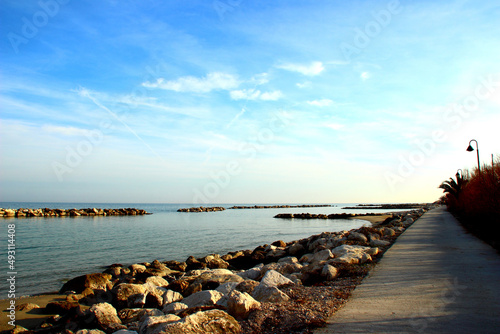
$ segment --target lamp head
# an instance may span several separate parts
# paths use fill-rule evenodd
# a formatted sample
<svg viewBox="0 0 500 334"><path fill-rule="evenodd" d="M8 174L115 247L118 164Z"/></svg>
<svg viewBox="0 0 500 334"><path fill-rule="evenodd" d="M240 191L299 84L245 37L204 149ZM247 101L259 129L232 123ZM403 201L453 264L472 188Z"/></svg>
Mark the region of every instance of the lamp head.
<svg viewBox="0 0 500 334"><path fill-rule="evenodd" d="M469 152L475 151L474 150L474 149L470 144L466 150Z"/></svg>

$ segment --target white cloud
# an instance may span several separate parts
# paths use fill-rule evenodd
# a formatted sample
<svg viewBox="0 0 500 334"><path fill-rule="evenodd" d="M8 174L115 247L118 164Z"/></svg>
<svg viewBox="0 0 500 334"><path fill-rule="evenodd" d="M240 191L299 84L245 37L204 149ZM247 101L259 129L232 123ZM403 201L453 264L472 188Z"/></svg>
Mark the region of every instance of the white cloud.
<svg viewBox="0 0 500 334"><path fill-rule="evenodd" d="M283 97L284 96L282 92L278 90L270 92L265 92L259 97L263 100L270 100L274 101L279 99Z"/></svg>
<svg viewBox="0 0 500 334"><path fill-rule="evenodd" d="M257 85L261 85L265 84L269 82L269 74L264 72L264 73L257 74L252 77L250 81L250 82L255 84Z"/></svg>
<svg viewBox="0 0 500 334"><path fill-rule="evenodd" d="M315 61L310 64L306 65L302 64L294 64L290 63L277 66L278 68L283 69L288 71L297 72L307 76L314 76L320 74L324 69L323 63L319 61Z"/></svg>
<svg viewBox="0 0 500 334"><path fill-rule="evenodd" d="M213 90L227 90L232 89L238 86L239 82L237 78L230 74L218 72L213 72L202 78L190 76L181 77L176 80L167 81L163 78L159 78L156 82L145 82L141 85L148 88L156 88L168 90L172 90L178 92L197 92L202 93L209 92Z"/></svg>
<svg viewBox="0 0 500 334"><path fill-rule="evenodd" d="M78 128L70 126L60 126L48 125L44 125L42 128L43 131L51 133L54 133L67 136L83 136L89 134L90 132L89 130L85 129Z"/></svg>
<svg viewBox="0 0 500 334"><path fill-rule="evenodd" d="M326 124L325 126L334 130L338 130L344 127L344 125L343 124L333 123L328 123L330 124Z"/></svg>
<svg viewBox="0 0 500 334"><path fill-rule="evenodd" d="M239 100L243 99L250 100L257 100L257 99L269 101L272 100L277 100L283 97L283 93L278 90L270 92L261 92L260 90L252 89L245 89L241 90L235 90L230 92L230 95L233 100Z"/></svg>
<svg viewBox="0 0 500 334"><path fill-rule="evenodd" d="M322 100L317 100L307 101L307 103L313 106L323 107L328 106L330 106L335 102L329 99L320 99Z"/></svg>
<svg viewBox="0 0 500 334"><path fill-rule="evenodd" d="M311 82L310 81L306 81L302 83L296 83L296 86L299 88L306 88L311 86Z"/></svg>
<svg viewBox="0 0 500 334"><path fill-rule="evenodd" d="M362 72L360 76L363 81L365 81L371 77L371 74L369 72L365 71L366 72Z"/></svg>

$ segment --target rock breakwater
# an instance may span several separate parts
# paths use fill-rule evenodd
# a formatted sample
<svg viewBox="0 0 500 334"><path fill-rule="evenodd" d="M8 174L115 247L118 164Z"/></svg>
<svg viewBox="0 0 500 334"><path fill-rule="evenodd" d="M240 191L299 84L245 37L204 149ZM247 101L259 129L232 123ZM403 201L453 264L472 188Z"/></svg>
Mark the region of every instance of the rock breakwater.
<svg viewBox="0 0 500 334"><path fill-rule="evenodd" d="M228 208L231 209L259 209L280 208L295 208L316 207L332 207L332 205L322 204L315 205L313 204L305 204L303 205L275 205L267 206L269 205L261 206L263 205L245 206L235 206Z"/></svg>
<svg viewBox="0 0 500 334"><path fill-rule="evenodd" d="M222 211L227 210L223 207L206 207L200 206L202 207L183 208L178 209L177 212L211 212Z"/></svg>
<svg viewBox="0 0 500 334"><path fill-rule="evenodd" d="M152 214L140 209L131 208L109 209L99 209L95 208L77 209L51 209L47 208L31 209L26 209L22 208L16 209L6 209L0 208L0 217L8 218L9 217L62 217L93 216L111 216L134 215L143 215Z"/></svg>
<svg viewBox="0 0 500 334"><path fill-rule="evenodd" d="M184 261L154 261L150 263L138 263L130 265L114 264L101 273L93 273L73 278L62 286L60 293L66 295L66 300L48 304L45 311L59 314L50 318L32 332L63 332L68 329L75 333L81 330L92 330L96 333L274 333L306 332L324 323L329 315L345 301L354 287L403 231L415 221L425 210L417 210L409 213L394 215L379 225L340 232L327 232L290 242L280 240L248 250L230 252L224 255L212 254L199 258L191 256Z"/></svg>

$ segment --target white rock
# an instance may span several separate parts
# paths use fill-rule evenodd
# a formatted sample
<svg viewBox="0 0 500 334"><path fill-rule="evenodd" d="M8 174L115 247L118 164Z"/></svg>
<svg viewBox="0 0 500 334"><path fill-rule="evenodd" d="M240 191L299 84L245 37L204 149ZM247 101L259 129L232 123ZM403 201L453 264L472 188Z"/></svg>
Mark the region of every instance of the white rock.
<svg viewBox="0 0 500 334"><path fill-rule="evenodd" d="M176 302L181 301L183 298L182 294L172 290L167 290L163 295L163 305L164 305Z"/></svg>
<svg viewBox="0 0 500 334"><path fill-rule="evenodd" d="M264 285L269 287L274 286L278 286L280 285L293 283L292 281L284 276L278 272L274 270L268 270L262 279L260 285Z"/></svg>
<svg viewBox="0 0 500 334"><path fill-rule="evenodd" d="M188 307L186 304L178 302L174 302L164 306L162 310L164 312L162 313L168 314L173 313L171 314L176 314L186 309L188 309Z"/></svg>
<svg viewBox="0 0 500 334"><path fill-rule="evenodd" d="M377 240L375 239L370 241L370 246L375 247L384 247L390 245L390 242L385 240Z"/></svg>
<svg viewBox="0 0 500 334"><path fill-rule="evenodd" d="M182 302L188 306L189 308L198 306L202 306L215 305L219 299L223 297L223 293L213 290L204 290L195 293L183 299Z"/></svg>
<svg viewBox="0 0 500 334"><path fill-rule="evenodd" d="M233 317L241 319L247 319L248 315L252 310L260 308L260 302L257 301L251 296L247 293L239 292L241 291L234 290L229 296L228 304L227 309L228 307L228 313L232 315Z"/></svg>
<svg viewBox="0 0 500 334"><path fill-rule="evenodd" d="M152 316L145 319L142 323L140 327L139 334L158 334L162 332L164 325L170 323L175 322L181 319L181 318L175 315L171 314L160 316Z"/></svg>
<svg viewBox="0 0 500 334"><path fill-rule="evenodd" d="M227 282L220 285L220 286L216 288L216 291L223 293L225 295L229 295L239 283L240 282Z"/></svg>
<svg viewBox="0 0 500 334"><path fill-rule="evenodd" d="M263 264L259 264L259 265L247 270L237 274L244 279L248 279L257 280L261 275L261 269L262 269L264 265Z"/></svg>
<svg viewBox="0 0 500 334"><path fill-rule="evenodd" d="M258 285L252 293L252 297L257 300L261 302L271 302L275 303L287 301L290 299L289 297L275 286L270 287L265 285Z"/></svg>
<svg viewBox="0 0 500 334"><path fill-rule="evenodd" d="M219 334L241 333L241 327L235 319L226 312L219 310L211 310L203 312L197 312L186 317L178 321L161 325L160 326L157 333L186 334L204 333Z"/></svg>
<svg viewBox="0 0 500 334"><path fill-rule="evenodd" d="M169 284L169 282L163 278L159 276L151 276L146 279L146 283L150 283L155 286L160 287L167 287Z"/></svg>
<svg viewBox="0 0 500 334"><path fill-rule="evenodd" d="M325 249L315 253L310 262L319 262L326 261L333 257L333 255L330 249Z"/></svg>

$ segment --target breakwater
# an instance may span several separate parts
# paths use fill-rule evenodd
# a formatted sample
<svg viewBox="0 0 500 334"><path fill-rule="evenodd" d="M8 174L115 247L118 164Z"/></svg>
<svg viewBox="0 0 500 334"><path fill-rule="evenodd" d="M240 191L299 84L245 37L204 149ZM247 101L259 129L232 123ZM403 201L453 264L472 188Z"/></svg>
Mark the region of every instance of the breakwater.
<svg viewBox="0 0 500 334"><path fill-rule="evenodd" d="M377 213L355 214L346 213L338 214L327 214L329 215L323 214L301 213L291 214L293 213L281 213L274 216L274 218L289 219L343 219L356 218L360 218L368 216L376 216L382 214Z"/></svg>
<svg viewBox="0 0 500 334"><path fill-rule="evenodd" d="M320 207L332 207L332 205L322 204L318 205L308 204L302 205L265 205L243 206L233 206L227 209L266 209L283 208L297 208ZM211 212L222 211L226 210L226 207L207 207L199 206L201 207L181 208L176 211L179 212Z"/></svg>
<svg viewBox="0 0 500 334"><path fill-rule="evenodd" d="M9 217L63 217L70 216L68 217L87 216L112 216L135 215L145 215L150 214L146 210L131 208L109 209L94 208L76 209L51 209L47 208L31 209L20 208L18 209L6 209L0 208L0 217L8 218Z"/></svg>

